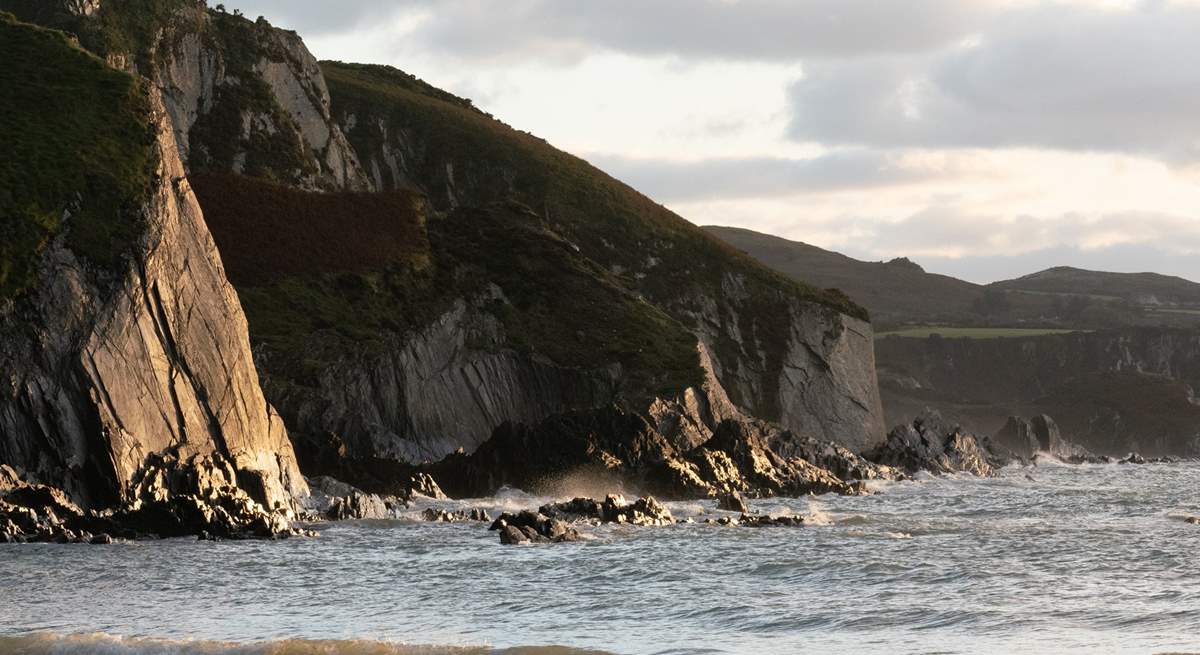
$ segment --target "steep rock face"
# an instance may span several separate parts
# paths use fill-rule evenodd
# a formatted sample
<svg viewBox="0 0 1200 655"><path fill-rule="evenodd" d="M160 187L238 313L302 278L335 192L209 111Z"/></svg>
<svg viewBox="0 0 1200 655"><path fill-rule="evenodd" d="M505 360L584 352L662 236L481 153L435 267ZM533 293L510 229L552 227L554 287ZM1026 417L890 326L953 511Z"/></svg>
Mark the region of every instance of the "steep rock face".
<svg viewBox="0 0 1200 655"><path fill-rule="evenodd" d="M321 372L317 390L287 386L271 390L283 413L293 421L297 438L340 435L346 445L346 456L386 458L406 462L435 461L461 448L472 451L489 437L496 426L507 421L535 423L555 413L600 406L614 400L620 369L581 370L557 365L543 357L532 357L512 350L492 351L471 348L470 341L483 329L496 338L500 330L495 318L462 301L422 332L395 341L394 349L385 353L337 363Z"/></svg>
<svg viewBox="0 0 1200 655"><path fill-rule="evenodd" d="M180 459L214 454L232 462L240 485L267 506L291 506L293 496L305 491L284 425L262 394L250 353L245 320L184 174L169 123L159 107L158 182L143 212L146 232L114 283L98 283L85 264L58 239L43 256L39 285L24 299L7 305L0 316L0 423L0 461L23 471L31 481L60 487L86 506L133 501L134 484L148 457L168 451Z"/></svg>
<svg viewBox="0 0 1200 655"><path fill-rule="evenodd" d="M748 339L737 320L721 320L721 310L711 301L698 303L706 309L694 316L693 323L712 355L714 373L735 403L750 412L810 438L835 440L858 452L875 444L885 430L882 407L875 376L873 331L869 323L816 303L793 301L783 304L774 318L782 328L782 334L768 342L781 352L773 357L762 351L762 342ZM732 303L746 303L744 285L731 273L723 284Z"/></svg>
<svg viewBox="0 0 1200 655"><path fill-rule="evenodd" d="M253 23L237 17L197 9L183 9L180 14L191 19L176 21L163 33L151 78L163 92L164 103L171 115L177 141L184 160L197 169L236 172L285 180L302 188L339 189L366 189L370 184L339 127L331 120L329 94L317 63L298 35L272 27L264 21Z"/></svg>

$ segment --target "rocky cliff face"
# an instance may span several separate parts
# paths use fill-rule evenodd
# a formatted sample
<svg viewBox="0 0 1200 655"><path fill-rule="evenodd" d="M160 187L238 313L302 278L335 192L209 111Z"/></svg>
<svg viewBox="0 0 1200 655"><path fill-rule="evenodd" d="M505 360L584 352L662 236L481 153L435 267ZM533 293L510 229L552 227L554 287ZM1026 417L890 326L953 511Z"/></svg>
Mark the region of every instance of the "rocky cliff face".
<svg viewBox="0 0 1200 655"><path fill-rule="evenodd" d="M266 506L291 506L294 496L306 492L284 425L262 394L250 354L245 319L183 171L169 123L160 107L153 119L159 127L157 149L160 165L150 199L142 209L144 232L120 273L111 281L100 280L60 237L42 254L39 284L20 300L5 305L0 317L0 463L10 464L32 481L60 487L87 507L134 501L136 484L148 459L165 452L178 459L215 455L232 462L239 484Z"/></svg>
<svg viewBox="0 0 1200 655"><path fill-rule="evenodd" d="M882 440L884 424L874 372L872 331L864 313L840 296L788 282L713 240L692 225L597 170L531 136L510 129L462 100L395 70L379 67L325 64L333 95L333 111L377 189L417 189L426 195L435 210L450 211L457 207L513 197L535 209L546 223L585 256L620 277L624 284L680 323L706 346L715 370L733 403L747 412L811 437L836 439L858 450Z"/></svg>
<svg viewBox="0 0 1200 655"><path fill-rule="evenodd" d="M1200 382L1200 337L1187 330L1139 328L1113 331L999 339L883 338L876 345L885 404L890 418L900 418L927 405L943 409L972 430L987 434L998 432L1010 414L1048 414L1060 423L1064 437L1100 454L1121 456L1133 450L1155 455L1193 455L1200 452L1200 408L1194 400L1193 386Z"/></svg>
<svg viewBox="0 0 1200 655"><path fill-rule="evenodd" d="M159 35L149 75L162 92L181 154L194 170L223 171L270 177L304 188L323 189L366 189L370 184L340 129L330 118L330 96L316 61L297 34L196 7L183 10Z"/></svg>

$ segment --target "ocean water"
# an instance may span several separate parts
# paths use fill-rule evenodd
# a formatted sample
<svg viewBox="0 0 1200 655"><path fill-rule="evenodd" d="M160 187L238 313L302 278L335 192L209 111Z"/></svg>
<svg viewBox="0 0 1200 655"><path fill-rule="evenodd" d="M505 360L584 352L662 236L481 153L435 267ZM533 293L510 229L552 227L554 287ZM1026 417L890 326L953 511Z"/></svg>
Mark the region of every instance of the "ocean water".
<svg viewBox="0 0 1200 655"><path fill-rule="evenodd" d="M1200 462L1164 465L1011 468L995 479L956 477L877 485L878 495L750 501L755 510L813 516L808 527L756 529L693 524L658 528L588 527L585 543L503 547L485 525L387 521L326 524L319 538L269 542L198 542L184 539L100 546L0 545L0 654L385 655L419 653L728 653L1139 653L1200 652L1200 527L1183 519L1200 513ZM485 506L493 509L533 507L545 500L514 492L493 499L436 505ZM669 504L676 517L720 516L711 502Z"/></svg>

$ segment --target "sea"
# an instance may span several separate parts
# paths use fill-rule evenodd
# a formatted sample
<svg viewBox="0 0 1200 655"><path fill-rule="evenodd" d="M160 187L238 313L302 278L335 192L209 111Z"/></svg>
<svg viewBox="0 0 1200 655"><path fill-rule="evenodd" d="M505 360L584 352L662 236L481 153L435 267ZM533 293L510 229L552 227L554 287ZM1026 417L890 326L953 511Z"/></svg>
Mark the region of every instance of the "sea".
<svg viewBox="0 0 1200 655"><path fill-rule="evenodd" d="M424 507L486 507L492 512L535 507L550 499L507 490L492 499L418 502L407 519L319 524L320 537L270 541L206 542L182 539L101 545L0 545L0 653L22 655L378 655L507 653L528 655L736 653L946 653L1200 653L1200 526L1185 519L1200 515L1200 463L1072 466L1043 461L1038 467L1007 467L995 478L955 476L873 484L870 496L750 500L752 510L770 514L803 514L805 527L749 528L704 523L727 514L708 501L667 504L675 516L696 521L667 527L583 526L584 542L505 547L484 523L431 523L418 520Z"/></svg>

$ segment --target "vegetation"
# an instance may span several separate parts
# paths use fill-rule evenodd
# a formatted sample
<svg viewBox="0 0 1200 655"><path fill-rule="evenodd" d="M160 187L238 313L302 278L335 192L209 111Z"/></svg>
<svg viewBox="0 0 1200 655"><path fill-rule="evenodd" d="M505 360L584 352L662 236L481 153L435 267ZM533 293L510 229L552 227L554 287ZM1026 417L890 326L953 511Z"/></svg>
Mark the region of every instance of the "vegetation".
<svg viewBox="0 0 1200 655"><path fill-rule="evenodd" d="M931 336L939 336L945 338L989 339L998 338L1041 336L1072 333L1078 331L1069 329L1023 328L991 328L934 326L936 327L916 327L878 333L877 338L895 337L904 338L927 338Z"/></svg>
<svg viewBox="0 0 1200 655"><path fill-rule="evenodd" d="M460 299L479 301L503 325L507 347L540 354L563 366L597 369L618 361L631 384L627 391L632 397L696 385L702 381L695 350L695 338L669 317L628 291L609 273L550 230L536 214L517 204L498 204L476 209L463 209L426 223L420 196L411 192L315 194L236 176L197 175L193 183L232 280L237 284L255 339L269 349L273 374L310 386L316 373L349 352L380 351L405 334L425 327ZM481 339L471 345L485 350L498 346ZM491 284L500 290L499 296L488 294Z"/></svg>
<svg viewBox="0 0 1200 655"><path fill-rule="evenodd" d="M781 310L787 296L825 304L845 313L866 318L866 312L845 297L784 278L715 239L673 213L578 158L558 150L530 134L516 131L461 100L390 67L326 62L322 64L333 98L335 117L355 115L358 126L347 134L364 161L384 161L385 132L377 128L381 120L391 134L402 130L420 148L408 172L438 209L450 209L452 196L459 204L479 204L507 198L516 199L544 216L554 230L577 245L585 255L607 267L628 274L625 283L659 302L677 300L697 284L711 297L720 295L723 273L741 274L749 287L784 291L774 309Z"/></svg>
<svg viewBox="0 0 1200 655"><path fill-rule="evenodd" d="M0 125L0 151L5 155L0 160L0 299L11 298L30 288L36 281L37 258L51 240L66 229L68 247L100 267L112 267L134 242L142 227L141 213L157 165L153 130L146 118L150 109L143 89L133 76L111 69L102 61L75 45L66 34L19 22L12 15L0 14Z"/></svg>

